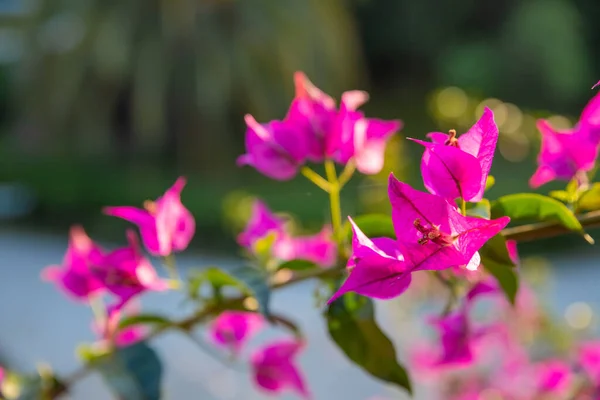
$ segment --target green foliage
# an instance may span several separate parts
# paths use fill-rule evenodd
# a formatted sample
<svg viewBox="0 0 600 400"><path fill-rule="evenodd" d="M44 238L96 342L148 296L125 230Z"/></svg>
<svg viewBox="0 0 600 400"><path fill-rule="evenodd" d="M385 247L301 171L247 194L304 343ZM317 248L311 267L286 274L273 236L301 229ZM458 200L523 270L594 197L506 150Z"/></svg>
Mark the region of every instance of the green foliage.
<svg viewBox="0 0 600 400"><path fill-rule="evenodd" d="M200 298L199 292L203 284L207 283L212 287L214 300L221 301L221 289L224 287L232 287L237 289L241 292L246 295L255 297L259 305L260 310L266 317L270 316L269 303L271 294L268 280L268 276L264 271L248 266L242 266L225 271L216 267L211 267L193 274L188 281L188 293L191 299L197 300Z"/></svg>
<svg viewBox="0 0 600 400"><path fill-rule="evenodd" d="M355 223L362 231L366 236L371 238L378 237L386 237L396 239L396 236L391 216L382 214L365 214L352 219ZM346 237L350 240L352 239L352 231L350 223L348 221L344 227Z"/></svg>
<svg viewBox="0 0 600 400"><path fill-rule="evenodd" d="M171 325L172 321L167 317L161 315L155 314L139 314L131 316L127 316L120 320L118 327L119 330L122 330L128 327L136 325L149 325L158 328L165 327Z"/></svg>
<svg viewBox="0 0 600 400"><path fill-rule="evenodd" d="M589 243L593 243L593 239L584 231L582 226L572 211L567 208L564 204L553 198L538 194L528 193L521 193L503 196L493 203L491 209L492 217L495 218L506 215L510 217L512 221L521 220L525 220L548 221L555 222L570 230L580 233Z"/></svg>
<svg viewBox="0 0 600 400"><path fill-rule="evenodd" d="M594 183L589 189L582 194L577 204L578 211L594 211L600 209L600 183Z"/></svg>
<svg viewBox="0 0 600 400"><path fill-rule="evenodd" d="M491 215L491 206L489 200L483 199L476 203L467 203L467 215L472 216L488 219L490 219Z"/></svg>
<svg viewBox="0 0 600 400"><path fill-rule="evenodd" d="M481 258L481 262L484 267L498 282L500 286L510 303L514 304L519 285L518 275L515 266L508 253L505 240L503 236L499 234L488 241L479 251Z"/></svg>
<svg viewBox="0 0 600 400"><path fill-rule="evenodd" d="M65 391L66 387L53 375L37 375L35 376L30 376L18 379L19 389L20 391L17 400L50 400L54 398Z"/></svg>
<svg viewBox="0 0 600 400"><path fill-rule="evenodd" d="M367 298L350 293L335 301L329 306L326 312L329 333L331 337L348 358L373 376L389 383L395 384L411 393L412 391L410 380L406 371L398 362L393 344L378 326L374 318L374 310L372 301Z"/></svg>
<svg viewBox="0 0 600 400"><path fill-rule="evenodd" d="M284 269L295 271L309 270L317 267L316 264L311 261L299 259L288 261L280 264L278 267L279 270Z"/></svg>
<svg viewBox="0 0 600 400"><path fill-rule="evenodd" d="M163 370L161 362L155 351L144 342L139 342L130 346L119 349L96 360L92 365L98 370L113 393L119 398L130 400L159 400L161 393L161 385Z"/></svg>

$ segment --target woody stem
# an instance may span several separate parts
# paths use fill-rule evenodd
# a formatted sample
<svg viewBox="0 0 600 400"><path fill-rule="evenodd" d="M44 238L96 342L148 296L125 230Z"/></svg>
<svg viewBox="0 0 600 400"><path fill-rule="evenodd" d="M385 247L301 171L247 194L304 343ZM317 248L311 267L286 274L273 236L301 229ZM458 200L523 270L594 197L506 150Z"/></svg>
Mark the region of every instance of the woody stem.
<svg viewBox="0 0 600 400"><path fill-rule="evenodd" d="M167 271L171 279L175 282L179 282L180 278L177 267L175 256L172 253L164 257L164 264Z"/></svg>
<svg viewBox="0 0 600 400"><path fill-rule="evenodd" d="M327 160L325 163L326 174L329 185L329 194L331 214L334 238L339 245L342 239L341 234L342 225L341 214L340 191L341 188L333 161Z"/></svg>

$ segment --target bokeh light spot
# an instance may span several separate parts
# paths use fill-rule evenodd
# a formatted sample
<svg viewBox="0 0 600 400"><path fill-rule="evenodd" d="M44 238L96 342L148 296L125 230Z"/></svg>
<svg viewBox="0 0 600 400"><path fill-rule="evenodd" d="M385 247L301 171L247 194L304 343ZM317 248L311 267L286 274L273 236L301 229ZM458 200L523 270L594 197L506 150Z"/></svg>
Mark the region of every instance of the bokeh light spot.
<svg viewBox="0 0 600 400"><path fill-rule="evenodd" d="M436 106L442 116L448 118L457 118L464 114L467 108L468 102L468 98L465 92L461 89L457 87L447 87L439 92L436 98Z"/></svg>
<svg viewBox="0 0 600 400"><path fill-rule="evenodd" d="M565 318L567 322L572 328L577 329L584 329L589 326L592 320L593 315L593 311L591 307L586 303L582 302L575 302L568 306L565 312Z"/></svg>

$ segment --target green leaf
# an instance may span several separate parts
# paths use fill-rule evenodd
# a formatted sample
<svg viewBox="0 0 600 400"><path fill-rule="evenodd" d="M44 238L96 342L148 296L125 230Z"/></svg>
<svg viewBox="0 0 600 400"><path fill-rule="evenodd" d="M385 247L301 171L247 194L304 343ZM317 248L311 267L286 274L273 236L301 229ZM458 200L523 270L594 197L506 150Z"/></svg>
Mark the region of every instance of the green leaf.
<svg viewBox="0 0 600 400"><path fill-rule="evenodd" d="M228 274L236 279L248 290L251 295L255 297L259 305L259 310L268 318L270 315L269 303L271 294L267 274L260 270L247 266L239 267L226 272Z"/></svg>
<svg viewBox="0 0 600 400"><path fill-rule="evenodd" d="M489 175L487 176L485 187L485 191L489 190L490 188L494 186L495 182L495 178L493 176Z"/></svg>
<svg viewBox="0 0 600 400"><path fill-rule="evenodd" d="M581 196L577 205L578 210L583 211L594 211L600 209L600 183L594 183L589 190L585 191Z"/></svg>
<svg viewBox="0 0 600 400"><path fill-rule="evenodd" d="M549 196L558 200L564 203L568 203L570 201L569 194L567 191L561 190L557 190L549 192Z"/></svg>
<svg viewBox="0 0 600 400"><path fill-rule="evenodd" d="M515 265L511 259L506 246L506 241L502 235L498 234L489 240L479 251L481 258L481 262L484 267L498 282L500 286L510 303L514 304L518 288L518 276L515 269Z"/></svg>
<svg viewBox="0 0 600 400"><path fill-rule="evenodd" d="M119 349L112 353L105 356L93 363L94 368L98 370L113 393L119 398L130 400L159 400L161 396L161 384L163 369L161 362L155 351L144 342L139 342L130 346Z"/></svg>
<svg viewBox="0 0 600 400"><path fill-rule="evenodd" d="M120 321L118 327L120 331L128 327L136 325L153 325L159 327L168 326L171 324L171 320L167 317L155 314L139 314L125 317Z"/></svg>
<svg viewBox="0 0 600 400"><path fill-rule="evenodd" d="M501 197L492 204L491 212L493 219L505 215L510 217L512 221L519 220L553 221L560 224L570 230L578 232L583 236L585 240L592 244L594 243L593 239L584 231L582 226L575 216L564 204L553 198L537 194L529 193L523 193L519 194L514 194Z"/></svg>
<svg viewBox="0 0 600 400"><path fill-rule="evenodd" d="M395 348L390 340L380 329L375 321L372 301L364 297L360 297L350 293L335 301L329 306L326 313L329 333L331 337L348 358L373 376L387 382L397 385L412 393L410 380L406 371L397 361Z"/></svg>
<svg viewBox="0 0 600 400"><path fill-rule="evenodd" d="M311 261L300 259L297 259L289 261L283 263L278 266L278 270L285 269L294 271L298 271L309 270L317 267L315 263Z"/></svg>
<svg viewBox="0 0 600 400"><path fill-rule="evenodd" d="M488 199L483 199L476 203L467 203L467 215L472 216L488 219L490 219L491 214L490 207L490 203Z"/></svg>
<svg viewBox="0 0 600 400"><path fill-rule="evenodd" d="M367 237L371 238L380 237L386 237L396 239L396 236L391 216L382 214L368 214L359 216L353 219L355 223ZM345 227L347 237L351 240L352 236L352 230L350 224L346 222Z"/></svg>

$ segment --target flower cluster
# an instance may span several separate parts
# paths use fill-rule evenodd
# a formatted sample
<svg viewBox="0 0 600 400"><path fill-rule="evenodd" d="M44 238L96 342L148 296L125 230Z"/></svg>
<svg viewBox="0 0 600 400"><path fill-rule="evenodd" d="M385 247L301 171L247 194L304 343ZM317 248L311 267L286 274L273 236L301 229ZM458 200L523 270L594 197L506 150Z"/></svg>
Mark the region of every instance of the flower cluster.
<svg viewBox="0 0 600 400"><path fill-rule="evenodd" d="M246 137L246 153L238 158L238 165L250 165L266 176L279 180L287 180L294 177L301 166L308 162L320 163L326 160L332 160L342 165L354 162L359 171L366 174L376 174L382 169L386 142L393 134L401 129L402 124L399 120L389 121L367 118L357 109L368 100L368 93L361 91L349 91L342 94L339 109L336 105L335 100L313 85L303 72L297 72L294 77L296 93L284 120L274 120L261 125L250 115L246 115L245 120L247 126Z"/></svg>
<svg viewBox="0 0 600 400"><path fill-rule="evenodd" d="M183 282L176 269L175 254L187 249L196 231L195 219L180 199L187 180L180 178L158 199L144 202L142 209L133 206L105 207L104 213L133 223L139 230L126 230L127 246L110 250L94 242L80 226L72 226L62 265L46 266L41 275L74 300L90 305L96 315L92 325L104 354L135 348L152 352L142 343L170 328L191 336L196 325L208 322L208 340L236 360L248 361L255 386L272 395L290 391L307 400L312 397L296 359L306 344L300 329L291 321L271 311L269 290L311 277L320 277L326 292L328 327L331 336L348 358L378 378L410 390L410 380L396 359L393 345L376 324L371 299L393 299L405 293L410 287L423 298L437 300L441 287L451 294L442 312L422 319L434 334L433 341L420 337L409 349L411 375L423 384L434 382L441 398L454 400L501 399L510 400L595 399L600 391L600 341L580 341L576 349L566 354L529 354L521 333L526 330L529 336L543 331L547 322L531 288L516 277L521 268L513 229L505 229L511 220L537 219L545 223L528 226L530 230L561 227L552 232L571 230L586 234L576 215L580 200L590 192L597 193L588 203L600 205L600 189L590 190L588 173L594 167L600 144L600 93L588 103L574 129L557 131L544 119L536 123L543 137L536 170L529 182L535 188L554 180L570 180L564 201L536 194L499 199L491 204L485 197L499 134L492 109L485 108L476 123L463 134L435 132L427 134L428 140L411 139L410 145L421 151L420 170L426 191L421 191L389 174L387 189L392 212L382 220L348 216L348 225L343 226L340 192L355 170L367 175L381 172L387 140L402 127L402 122L367 118L359 108L369 99L366 91L344 91L339 103L312 84L302 71L294 75L296 94L284 119L261 123L246 114L246 153L238 158L237 165L249 165L273 180L288 180L300 172L330 196L331 220L317 234L297 235L284 217L271 211L263 201L255 200L245 229L236 238L248 257L240 269L206 268ZM197 308L183 321L138 313L141 294L177 289ZM294 336L264 344L245 354L255 336L270 324L280 324ZM160 277L147 254L161 258L171 278ZM326 177L321 176L306 163L324 164ZM120 390L127 379L112 384L118 398L127 398ZM136 390L145 389L136 373L130 376ZM0 367L0 398L4 373ZM229 296L228 289L234 289L239 297ZM155 378L160 381L160 368L156 368ZM342 272L345 280L332 279ZM345 167L339 176L336 164ZM407 294L401 298L406 303L412 298ZM302 276L288 272L302 269ZM103 298L111 298L106 307Z"/></svg>

